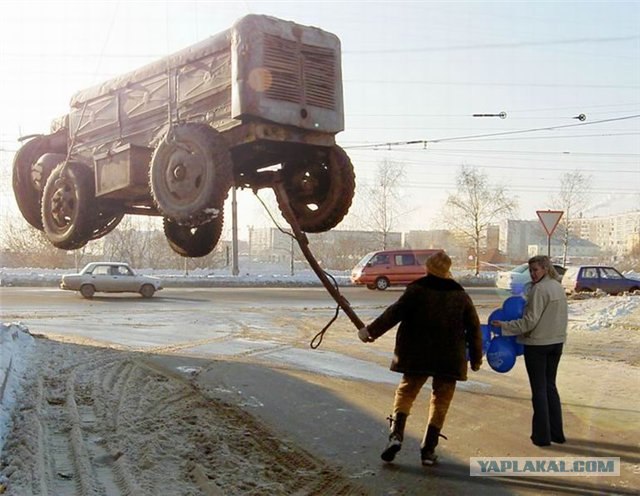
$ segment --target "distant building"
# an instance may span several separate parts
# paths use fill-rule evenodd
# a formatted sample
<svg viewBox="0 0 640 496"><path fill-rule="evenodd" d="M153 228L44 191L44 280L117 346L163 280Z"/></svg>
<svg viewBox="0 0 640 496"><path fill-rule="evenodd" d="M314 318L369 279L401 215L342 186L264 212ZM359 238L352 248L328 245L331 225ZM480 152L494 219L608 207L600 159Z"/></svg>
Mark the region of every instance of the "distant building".
<svg viewBox="0 0 640 496"><path fill-rule="evenodd" d="M539 220L517 220L505 219L499 223L499 240L498 247L501 253L505 255L507 259L513 263L519 263L528 259L528 248L530 244L547 244L547 236Z"/></svg>
<svg viewBox="0 0 640 496"><path fill-rule="evenodd" d="M601 253L600 246L587 240L572 237L569 241L567 255L568 261L573 264L588 263L593 263L599 260ZM564 252L564 246L563 241L552 237L551 244L549 248L547 242L528 245L528 257L540 255L547 255L550 249L550 255L552 259L559 261L563 260Z"/></svg>
<svg viewBox="0 0 640 496"><path fill-rule="evenodd" d="M416 230L405 233L403 247L415 249L443 249L455 260L459 260L466 259L467 248L459 245L459 240L448 230Z"/></svg>
<svg viewBox="0 0 640 496"><path fill-rule="evenodd" d="M583 239L587 239L600 246L601 250L615 257L622 256L631 252L634 247L640 243L640 211L611 216L586 219L573 219L571 222L572 233Z"/></svg>
<svg viewBox="0 0 640 496"><path fill-rule="evenodd" d="M403 247L415 249L434 249L446 247L452 244L453 239L450 231L446 230L412 230L405 233Z"/></svg>
<svg viewBox="0 0 640 496"><path fill-rule="evenodd" d="M334 229L323 233L306 233L312 253L323 266L335 269L345 269L353 267L362 256L369 252L382 249L381 233L370 231L358 231L338 230ZM281 263L290 260L292 255L297 260L302 260L304 257L299 248L297 242L288 235L275 228L251 228L249 232L249 253L252 261ZM398 232L387 233L387 249L402 248L402 233ZM287 228L285 232L291 232Z"/></svg>

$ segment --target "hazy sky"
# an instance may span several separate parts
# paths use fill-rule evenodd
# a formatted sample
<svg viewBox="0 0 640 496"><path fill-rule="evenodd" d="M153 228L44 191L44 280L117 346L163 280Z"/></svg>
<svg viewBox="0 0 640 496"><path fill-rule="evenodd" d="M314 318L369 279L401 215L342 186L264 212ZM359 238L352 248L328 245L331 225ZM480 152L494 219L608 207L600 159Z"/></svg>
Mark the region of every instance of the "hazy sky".
<svg viewBox="0 0 640 496"><path fill-rule="evenodd" d="M503 184L520 203L519 218L536 219L535 209L546 209L563 173L579 169L592 177L594 200L589 217L640 208L640 2L474 2L238 1L234 2L146 1L3 1L0 5L0 156L1 204L3 212L17 208L10 188L10 168L19 135L48 132L51 120L67 112L69 100L75 92L145 64L229 28L235 20L248 13L266 14L322 28L339 36L342 42L346 130L337 136L337 142L347 150L355 166L358 186L371 183L378 162L387 159L406 164L406 177L402 185L407 215L397 229L426 229L438 227L439 214L447 194L455 191L455 178L461 165L472 166L487 174L492 184ZM261 207L249 193L239 195L240 225L268 225ZM472 117L476 113L507 113L507 119ZM427 145L384 145L426 139ZM351 215L341 227L359 227ZM573 118L581 114L587 117L583 122Z"/></svg>

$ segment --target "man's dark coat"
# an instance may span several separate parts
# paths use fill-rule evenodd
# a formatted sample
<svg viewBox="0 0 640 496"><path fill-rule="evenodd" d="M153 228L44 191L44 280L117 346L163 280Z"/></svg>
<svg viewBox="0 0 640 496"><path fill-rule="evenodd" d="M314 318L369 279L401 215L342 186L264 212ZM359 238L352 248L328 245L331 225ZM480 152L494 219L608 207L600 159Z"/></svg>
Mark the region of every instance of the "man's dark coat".
<svg viewBox="0 0 640 496"><path fill-rule="evenodd" d="M374 339L379 337L400 322L396 337L394 356L390 367L393 371L414 375L427 375L454 379L463 381L467 379L467 369L466 348L468 343L470 362L480 364L482 359L482 338L478 316L470 297L455 280L428 275L410 284L401 297L368 326L369 333Z"/></svg>

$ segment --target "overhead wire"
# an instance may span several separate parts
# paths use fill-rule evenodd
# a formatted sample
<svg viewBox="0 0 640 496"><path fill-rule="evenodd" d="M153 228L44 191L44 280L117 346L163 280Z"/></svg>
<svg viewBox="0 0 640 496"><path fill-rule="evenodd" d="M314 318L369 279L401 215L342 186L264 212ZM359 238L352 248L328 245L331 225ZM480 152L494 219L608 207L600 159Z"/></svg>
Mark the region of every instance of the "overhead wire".
<svg viewBox="0 0 640 496"><path fill-rule="evenodd" d="M633 114L635 115L607 119L603 119L596 121L541 127L519 130L497 132L472 135L459 136L431 139L400 141L362 145L354 145L347 147L350 149L397 146L419 144L426 146L430 143L439 143L455 141L476 140L480 138L486 138L500 136L529 133L543 131L548 131L594 125L610 122L621 121L640 118L640 114Z"/></svg>

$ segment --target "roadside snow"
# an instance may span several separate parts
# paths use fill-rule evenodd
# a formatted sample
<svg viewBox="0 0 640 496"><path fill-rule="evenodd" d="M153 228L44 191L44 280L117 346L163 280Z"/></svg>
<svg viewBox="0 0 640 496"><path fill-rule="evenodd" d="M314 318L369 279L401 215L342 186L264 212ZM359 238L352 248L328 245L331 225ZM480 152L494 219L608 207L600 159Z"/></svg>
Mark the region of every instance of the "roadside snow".
<svg viewBox="0 0 640 496"><path fill-rule="evenodd" d="M165 287L192 286L264 286L274 284L285 286L322 286L321 282L313 271L305 264L301 264L290 274L290 268L278 264L255 263L244 266L239 275L232 275L230 267L218 269L194 269L187 272L174 270L134 269L138 273L162 278ZM62 275L76 273L74 269L12 268L0 268L0 286L59 286ZM466 286L490 286L494 284L495 272L483 272L478 276L474 276L472 271L454 271L454 277L462 284ZM327 270L330 277L340 286L351 286L350 270L341 271Z"/></svg>
<svg viewBox="0 0 640 496"><path fill-rule="evenodd" d="M26 327L20 324L2 324L0 326L0 453L4 444L14 406L17 400L23 375L28 366L34 340Z"/></svg>
<svg viewBox="0 0 640 496"><path fill-rule="evenodd" d="M569 310L569 316L570 320L569 331L577 327L591 331L598 331L604 328L611 327L614 322L633 313L636 309L640 307L640 297L631 295L615 296L604 296L604 294L597 294L596 297L582 300L576 300L570 301Z"/></svg>

